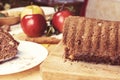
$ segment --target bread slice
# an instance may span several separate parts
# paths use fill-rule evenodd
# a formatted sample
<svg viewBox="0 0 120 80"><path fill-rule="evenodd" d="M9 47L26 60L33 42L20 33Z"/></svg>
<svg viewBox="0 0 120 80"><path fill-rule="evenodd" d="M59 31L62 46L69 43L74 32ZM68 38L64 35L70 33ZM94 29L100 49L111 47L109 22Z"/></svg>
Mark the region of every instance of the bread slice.
<svg viewBox="0 0 120 80"><path fill-rule="evenodd" d="M18 52L17 47L19 44L20 43L15 40L14 39L9 33L4 31L0 28L0 62L1 62L14 58L17 53Z"/></svg>

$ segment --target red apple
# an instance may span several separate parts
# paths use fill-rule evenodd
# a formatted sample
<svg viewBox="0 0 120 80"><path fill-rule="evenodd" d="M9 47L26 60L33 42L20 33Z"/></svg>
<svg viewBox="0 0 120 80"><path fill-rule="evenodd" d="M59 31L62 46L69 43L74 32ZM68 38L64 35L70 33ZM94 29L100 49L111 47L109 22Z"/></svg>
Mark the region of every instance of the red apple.
<svg viewBox="0 0 120 80"><path fill-rule="evenodd" d="M64 10L56 12L53 16L52 23L53 27L59 31L60 32L62 32L64 22L65 18L72 15L71 11L67 10Z"/></svg>
<svg viewBox="0 0 120 80"><path fill-rule="evenodd" d="M46 21L43 15L39 14L28 14L30 15L26 15L22 18L21 22L21 26L24 32L27 36L33 37L37 37L43 35L45 30L47 26Z"/></svg>

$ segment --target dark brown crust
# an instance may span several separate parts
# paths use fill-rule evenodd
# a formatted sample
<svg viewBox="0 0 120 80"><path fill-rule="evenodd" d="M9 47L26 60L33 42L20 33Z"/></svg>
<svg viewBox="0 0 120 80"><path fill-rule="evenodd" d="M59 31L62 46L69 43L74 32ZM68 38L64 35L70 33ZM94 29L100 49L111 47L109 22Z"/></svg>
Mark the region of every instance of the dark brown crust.
<svg viewBox="0 0 120 80"><path fill-rule="evenodd" d="M118 23L118 29L117 42L117 55L120 55L119 52L120 54L120 25Z"/></svg>
<svg viewBox="0 0 120 80"><path fill-rule="evenodd" d="M83 37L85 26L84 28L85 24L85 18L81 18L81 20L80 18L78 24L76 28L77 28L76 31L75 37L76 35L77 37L75 39L76 44L73 46L75 46L74 51L75 49L75 54L74 52L75 55L79 53L76 52L81 52L82 50L82 46L83 46L82 42L83 40L82 35ZM83 26L80 26L81 25Z"/></svg>
<svg viewBox="0 0 120 80"><path fill-rule="evenodd" d="M80 61L78 60L90 62L101 63L116 64L114 65L119 64L120 66L120 22L115 21L111 21L96 19L81 17L75 16L71 16L67 18L65 22L63 36L63 43L65 46L65 58L67 58L71 60L75 60Z"/></svg>
<svg viewBox="0 0 120 80"><path fill-rule="evenodd" d="M64 27L63 34L64 39L65 38L63 41L63 42L66 46L68 32L69 26L69 22L71 21L66 19L64 25L64 26L68 26L66 27Z"/></svg>

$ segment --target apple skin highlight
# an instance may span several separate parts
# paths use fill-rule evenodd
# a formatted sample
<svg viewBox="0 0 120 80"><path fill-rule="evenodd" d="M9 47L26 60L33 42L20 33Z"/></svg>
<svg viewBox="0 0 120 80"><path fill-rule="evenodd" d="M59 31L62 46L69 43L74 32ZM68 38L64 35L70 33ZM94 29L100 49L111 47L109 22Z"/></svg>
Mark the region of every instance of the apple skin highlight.
<svg viewBox="0 0 120 80"><path fill-rule="evenodd" d="M46 20L44 14L45 16L44 12L40 6L34 5L28 5L30 6L26 6L21 13L21 19L20 23L23 31L27 36L32 37L38 37L43 35L47 27L47 25Z"/></svg>
<svg viewBox="0 0 120 80"><path fill-rule="evenodd" d="M30 37L38 37L43 35L45 30L46 30L47 25L46 22L45 18L41 15L39 14L34 14L30 15L27 15L22 18L21 22L21 26L25 34Z"/></svg>
<svg viewBox="0 0 120 80"><path fill-rule="evenodd" d="M63 25L66 17L71 16L73 14L68 10L64 10L56 12L53 16L52 23L53 27L59 31L59 32L63 32Z"/></svg>

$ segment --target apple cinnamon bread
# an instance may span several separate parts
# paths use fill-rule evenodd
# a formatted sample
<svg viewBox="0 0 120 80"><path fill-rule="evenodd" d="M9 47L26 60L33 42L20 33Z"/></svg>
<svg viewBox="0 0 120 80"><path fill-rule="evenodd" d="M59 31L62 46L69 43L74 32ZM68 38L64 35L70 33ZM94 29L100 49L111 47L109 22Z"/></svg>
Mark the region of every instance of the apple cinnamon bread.
<svg viewBox="0 0 120 80"><path fill-rule="evenodd" d="M65 20L63 32L63 43L65 46L65 58L72 60L81 61L91 62L100 63L115 64L120 65L120 22L118 21L111 21L96 19L89 18L76 16L70 16Z"/></svg>
<svg viewBox="0 0 120 80"><path fill-rule="evenodd" d="M1 62L14 58L17 53L18 49L17 51L17 46L20 45L18 44L20 43L15 40L14 39L9 33L4 31L0 28L0 62Z"/></svg>

